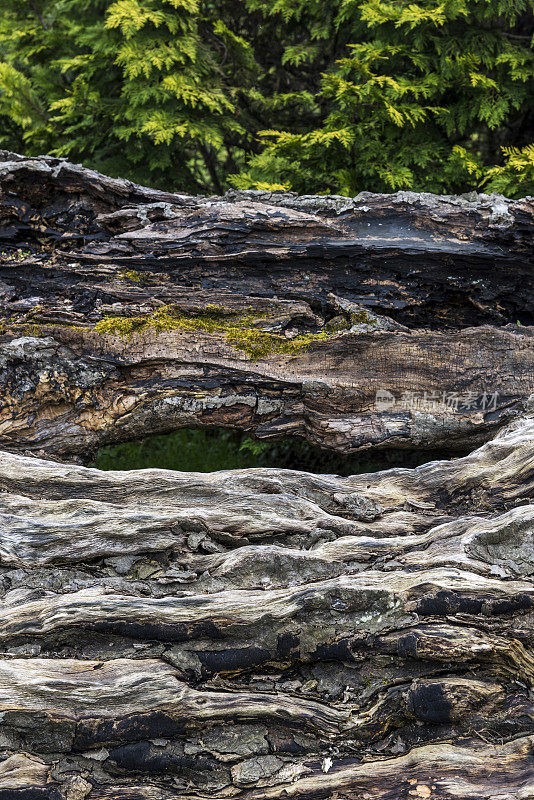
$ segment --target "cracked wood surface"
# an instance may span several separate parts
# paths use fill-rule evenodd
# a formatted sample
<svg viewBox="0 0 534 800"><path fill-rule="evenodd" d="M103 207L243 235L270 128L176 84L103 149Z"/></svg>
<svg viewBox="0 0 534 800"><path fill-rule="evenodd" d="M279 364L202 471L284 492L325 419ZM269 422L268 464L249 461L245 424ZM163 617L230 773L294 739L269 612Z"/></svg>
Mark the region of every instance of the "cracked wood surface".
<svg viewBox="0 0 534 800"><path fill-rule="evenodd" d="M222 198L202 198L164 193L108 177L52 157L26 158L0 150L0 446L8 450L89 460L99 446L181 427L222 426L241 428L267 440L295 434L323 447L353 453L368 448L473 449L524 408L534 389L534 288L531 244L534 208L530 199L511 201L496 195L447 197L401 192L394 195L361 194L357 198L303 197L283 193L233 192Z"/></svg>
<svg viewBox="0 0 534 800"><path fill-rule="evenodd" d="M492 440L463 458L345 478L269 468L194 475L160 470L106 472L3 452L0 461L0 518L3 533L0 551L0 798L8 800L128 800L232 798L262 800L292 797L358 800L469 800L528 800L534 797L534 538L534 416L528 412L498 432Z"/></svg>
<svg viewBox="0 0 534 800"><path fill-rule="evenodd" d="M50 157L26 158L1 151L0 160L0 800L420 800L534 800L534 302L531 199L511 201L498 196L360 195L355 199L236 191L223 198L197 198L144 188ZM84 466L99 446L177 427L231 426L271 439L292 434L341 452L398 448L444 449L470 454L417 467L341 477L269 468L190 474L157 469L106 473Z"/></svg>

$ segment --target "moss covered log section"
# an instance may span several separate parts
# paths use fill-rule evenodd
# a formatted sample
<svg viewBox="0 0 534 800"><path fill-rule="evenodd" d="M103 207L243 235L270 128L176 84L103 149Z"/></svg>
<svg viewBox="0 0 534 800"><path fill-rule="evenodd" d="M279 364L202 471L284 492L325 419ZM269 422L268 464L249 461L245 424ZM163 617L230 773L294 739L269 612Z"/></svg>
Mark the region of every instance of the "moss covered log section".
<svg viewBox="0 0 534 800"><path fill-rule="evenodd" d="M208 303L201 313L194 315L186 315L177 308L170 306L163 306L152 313L134 317L106 316L95 325L95 332L130 337L135 333L149 332L155 334L165 331L184 331L208 333L224 337L227 343L248 356L252 362L273 355L294 355L305 351L312 343L325 340L339 330L348 329L351 325L344 319L339 320L341 324L327 327L315 333L297 334L289 340L283 336L265 332L257 326L265 325L265 315L255 314L253 306L241 313ZM351 315L351 321L356 315Z"/></svg>
<svg viewBox="0 0 534 800"><path fill-rule="evenodd" d="M29 159L3 152L0 168L0 800L534 800L534 290L532 278L533 203L492 196L453 198L406 194L334 198L248 192L215 199L164 194L51 158ZM248 469L202 474L159 470L103 472L86 466L99 446L183 427L225 425L268 440L293 434L340 453L399 448L464 450L461 458L344 477L275 469Z"/></svg>
<svg viewBox="0 0 534 800"><path fill-rule="evenodd" d="M356 198L302 197L283 193L235 192L223 198L199 198L148 189L49 157L31 159L4 152L0 154L0 446L12 450L88 461L100 446L184 427L219 426L239 428L263 440L295 435L323 447L351 454L371 448L447 449L463 452L482 443L501 425L523 412L534 387L534 291L532 279L534 208L530 200L509 201L495 194L464 198L409 194L361 195Z"/></svg>

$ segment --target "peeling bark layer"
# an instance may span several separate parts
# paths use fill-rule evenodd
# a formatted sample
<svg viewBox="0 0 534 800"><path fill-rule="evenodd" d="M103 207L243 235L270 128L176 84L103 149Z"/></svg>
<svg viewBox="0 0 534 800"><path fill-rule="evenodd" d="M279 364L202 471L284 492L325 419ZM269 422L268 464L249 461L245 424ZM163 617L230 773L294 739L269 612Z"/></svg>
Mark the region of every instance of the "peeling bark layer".
<svg viewBox="0 0 534 800"><path fill-rule="evenodd" d="M480 800L534 798L534 625L534 417L528 412L466 458L345 478L269 469L192 474L153 470L110 473L3 452L0 462L1 580L0 627L0 798L84 799L238 798L245 800L300 798Z"/></svg>
<svg viewBox="0 0 534 800"><path fill-rule="evenodd" d="M168 194L106 177L55 158L25 158L4 152L0 164L0 360L1 368L0 447L59 456L88 458L101 445L185 426L210 425L238 427L264 439L296 434L324 447L352 453L367 448L448 448L460 451L480 445L500 425L523 410L534 389L534 283L532 273L533 206L530 200L511 201L492 195L459 198L403 193L346 198L302 197L282 193L234 192L221 199Z"/></svg>

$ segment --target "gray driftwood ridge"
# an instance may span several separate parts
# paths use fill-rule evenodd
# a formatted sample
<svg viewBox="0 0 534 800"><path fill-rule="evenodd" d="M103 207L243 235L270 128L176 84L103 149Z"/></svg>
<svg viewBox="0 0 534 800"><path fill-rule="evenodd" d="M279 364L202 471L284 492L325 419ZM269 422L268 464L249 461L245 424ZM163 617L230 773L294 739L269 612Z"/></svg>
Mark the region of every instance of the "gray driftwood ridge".
<svg viewBox="0 0 534 800"><path fill-rule="evenodd" d="M534 796L534 284L532 278L533 202L482 195L457 198L405 193L341 198L234 192L221 199L161 193L47 157L31 159L3 152L0 164L0 449L0 800L288 800L532 800ZM194 424L234 426L268 439L293 433L341 452L397 447L459 450L463 457L345 478L270 468L196 474L157 470L103 472L84 466L100 445Z"/></svg>

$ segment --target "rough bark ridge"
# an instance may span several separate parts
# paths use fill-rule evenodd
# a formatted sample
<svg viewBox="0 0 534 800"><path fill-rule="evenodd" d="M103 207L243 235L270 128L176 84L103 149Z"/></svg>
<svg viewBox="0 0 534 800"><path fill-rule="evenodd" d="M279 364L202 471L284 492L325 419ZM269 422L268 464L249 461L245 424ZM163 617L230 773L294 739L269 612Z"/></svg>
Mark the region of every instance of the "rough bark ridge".
<svg viewBox="0 0 534 800"><path fill-rule="evenodd" d="M2 331L0 356L3 403L0 409L0 447L67 457L89 454L100 445L182 426L226 425L244 428L265 439L294 433L318 444L350 453L369 447L471 448L486 440L497 426L519 412L534 389L534 295L532 241L534 206L529 199L514 201L487 195L459 198L411 194L361 195L355 199L235 192L222 199L172 195L116 180L54 158L27 159L3 152L0 167L0 286Z"/></svg>
<svg viewBox="0 0 534 800"><path fill-rule="evenodd" d="M515 800L534 797L534 631L534 415L528 413L465 458L347 478L268 469L199 474L159 471L106 472L6 453L0 459L1 514L0 697L0 799L193 798L330 798L396 800L461 798Z"/></svg>
<svg viewBox="0 0 534 800"><path fill-rule="evenodd" d="M153 800L227 798L242 800L532 800L534 796L534 385L531 203L495 197L439 198L428 195L360 196L354 200L251 193L204 199L155 192L50 158L28 159L5 153L0 168L1 308L0 523L0 800ZM198 474L151 470L107 473L45 457L86 458L101 444L195 423L235 425L267 438L292 432L347 453L368 447L479 447L463 458L345 478L267 469Z"/></svg>

